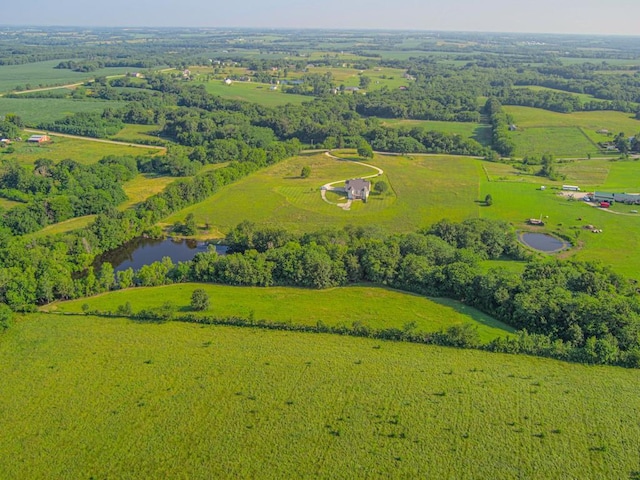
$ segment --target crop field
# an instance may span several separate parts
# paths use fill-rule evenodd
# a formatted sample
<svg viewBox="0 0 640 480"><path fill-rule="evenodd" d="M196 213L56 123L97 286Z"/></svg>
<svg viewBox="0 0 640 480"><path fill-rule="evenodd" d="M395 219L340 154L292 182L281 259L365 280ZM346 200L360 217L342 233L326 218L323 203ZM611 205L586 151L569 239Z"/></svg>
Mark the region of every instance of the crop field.
<svg viewBox="0 0 640 480"><path fill-rule="evenodd" d="M371 168L343 160L335 160L321 154L288 159L225 188L206 200L182 210L167 219L167 223L182 221L188 213L193 213L198 223L212 225L224 233L243 220L248 220L261 224L279 225L296 232L312 231L323 227L353 225L376 225L391 231L406 232L425 226L444 217L459 220L478 216L477 199L481 167L474 159L442 156L417 156L413 158L377 155L370 163L384 170L390 189L385 195L371 195L367 203L355 202L348 211L322 201L319 188L326 183L375 173ZM303 165L311 166L311 176L305 179L299 177Z"/></svg>
<svg viewBox="0 0 640 480"><path fill-rule="evenodd" d="M102 113L106 107L117 109L124 106L126 102L113 101L89 100L59 99L53 98L6 98L0 97L0 116L9 113L14 113L20 116L28 126L36 127L43 122L51 122L73 114L82 112L87 113Z"/></svg>
<svg viewBox="0 0 640 480"><path fill-rule="evenodd" d="M52 133L51 137L52 141L45 144L30 144L25 141L12 143L15 152L10 154L0 153L1 158L14 159L25 165L33 165L37 159L46 158L58 162L64 159L72 159L83 164L95 163L106 155L126 155L137 156L146 155L150 156L159 154L160 150L143 148L126 145L115 144L57 136ZM23 138L28 138L31 134L25 131Z"/></svg>
<svg viewBox="0 0 640 480"><path fill-rule="evenodd" d="M631 479L640 471L640 426L636 418L640 405L637 371L608 367L591 367L535 358L325 335L205 326L178 323L148 324L113 318L32 314L18 318L0 341L0 405L0 469L7 478L214 478L218 477L321 478L530 478Z"/></svg>
<svg viewBox="0 0 640 480"><path fill-rule="evenodd" d="M12 91L19 86L24 87L29 84L31 89L55 85L71 84L85 81L98 76L124 74L131 68L106 68L87 73L81 73L66 69L55 69L54 67L60 63L60 60L53 60L40 62L17 65L6 65L0 66L0 92L7 92Z"/></svg>
<svg viewBox="0 0 640 480"><path fill-rule="evenodd" d="M519 130L510 133L516 144L516 151L517 155L552 153L555 157L586 157L588 153L594 154L599 151L595 143L611 141L614 135L622 131L629 136L640 132L640 121L636 120L631 114L611 111L579 112L565 114L527 107L505 106L504 110L513 117ZM596 133L600 130L608 130L611 135Z"/></svg>
<svg viewBox="0 0 640 480"><path fill-rule="evenodd" d="M453 122L441 121L421 120L399 119L384 119L382 122L383 125L393 127L422 127L430 131L436 131L461 135L462 137L474 139L484 145L490 145L491 141L491 126L487 124L481 124L469 122Z"/></svg>
<svg viewBox="0 0 640 480"><path fill-rule="evenodd" d="M177 307L177 313L191 312L190 300L193 289L204 288L210 296L212 306L202 314L220 316L240 316L314 326L320 321L327 325L352 325L355 321L373 329L402 328L413 321L417 332L431 332L441 330L455 324L470 323L477 327L482 341L489 341L497 337L504 337L513 329L475 309L449 299L434 299L395 290L368 286L356 286L318 290L282 287L239 287L205 284L178 284L160 287L136 288L112 292L94 297L48 305L44 308L49 311L81 313L83 304L88 304L91 311L116 311L119 306L130 302L134 311L159 307L166 302L170 302Z"/></svg>
<svg viewBox="0 0 640 480"><path fill-rule="evenodd" d="M271 85L253 82L235 82L229 86L218 80L214 80L205 84L206 89L208 93L232 100L241 100L260 104L266 106L275 106L284 105L289 103L296 104L313 101L313 97L309 96L283 93L281 89L275 90L269 89Z"/></svg>

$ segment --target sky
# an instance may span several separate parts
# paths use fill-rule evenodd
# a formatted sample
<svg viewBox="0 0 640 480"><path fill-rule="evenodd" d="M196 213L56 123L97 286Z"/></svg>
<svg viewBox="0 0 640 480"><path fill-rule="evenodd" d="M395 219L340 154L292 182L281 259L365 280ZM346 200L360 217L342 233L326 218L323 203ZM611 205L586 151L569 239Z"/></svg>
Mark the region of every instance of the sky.
<svg viewBox="0 0 640 480"><path fill-rule="evenodd" d="M52 26L229 27L355 29L396 29L458 31L640 35L640 0L375 0L114 0L99 2L88 2L84 0L30 0L27 8L19 2L7 2L0 11L0 25L47 25Z"/></svg>

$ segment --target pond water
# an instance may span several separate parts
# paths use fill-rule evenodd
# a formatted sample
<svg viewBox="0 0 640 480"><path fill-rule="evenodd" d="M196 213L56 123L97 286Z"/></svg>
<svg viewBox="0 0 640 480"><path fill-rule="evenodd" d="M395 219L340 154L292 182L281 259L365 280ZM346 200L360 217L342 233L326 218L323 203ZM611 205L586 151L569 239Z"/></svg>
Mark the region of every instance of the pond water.
<svg viewBox="0 0 640 480"><path fill-rule="evenodd" d="M519 236L522 243L536 250L549 253L563 250L571 247L571 244L554 236L542 233L523 233Z"/></svg>
<svg viewBox="0 0 640 480"><path fill-rule="evenodd" d="M110 262L116 272L132 268L136 270L146 265L159 261L164 257L170 257L174 264L181 262L192 260L197 253L205 252L209 249L209 244L190 239L154 239L139 237L119 248L103 254L96 262L96 269L103 262ZM227 247L223 245L212 245L219 254L225 254Z"/></svg>

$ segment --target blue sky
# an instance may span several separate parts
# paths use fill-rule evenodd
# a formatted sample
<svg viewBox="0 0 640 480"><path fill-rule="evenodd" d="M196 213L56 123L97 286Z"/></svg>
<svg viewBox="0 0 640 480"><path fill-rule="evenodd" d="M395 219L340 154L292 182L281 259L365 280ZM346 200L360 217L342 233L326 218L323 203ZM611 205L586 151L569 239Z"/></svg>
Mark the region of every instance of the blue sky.
<svg viewBox="0 0 640 480"><path fill-rule="evenodd" d="M110 0L103 2L72 0L30 0L27 5L8 1L0 13L0 24L21 25L142 26L247 27L270 28L345 28L446 30L640 35L640 0L397 0L393 1L367 0L324 0L320 1L282 0Z"/></svg>

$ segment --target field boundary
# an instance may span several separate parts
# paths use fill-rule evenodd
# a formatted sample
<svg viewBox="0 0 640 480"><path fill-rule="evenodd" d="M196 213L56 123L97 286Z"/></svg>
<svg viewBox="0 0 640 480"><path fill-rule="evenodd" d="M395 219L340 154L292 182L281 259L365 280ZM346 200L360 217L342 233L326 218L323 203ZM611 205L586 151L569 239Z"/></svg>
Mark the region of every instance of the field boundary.
<svg viewBox="0 0 640 480"><path fill-rule="evenodd" d="M44 134L61 137L82 140L118 145L126 146L159 150L165 152L166 152L167 148L162 146L133 143L89 137L68 134L53 132L53 133L46 131L34 129L24 129L25 132L37 134Z"/></svg>

